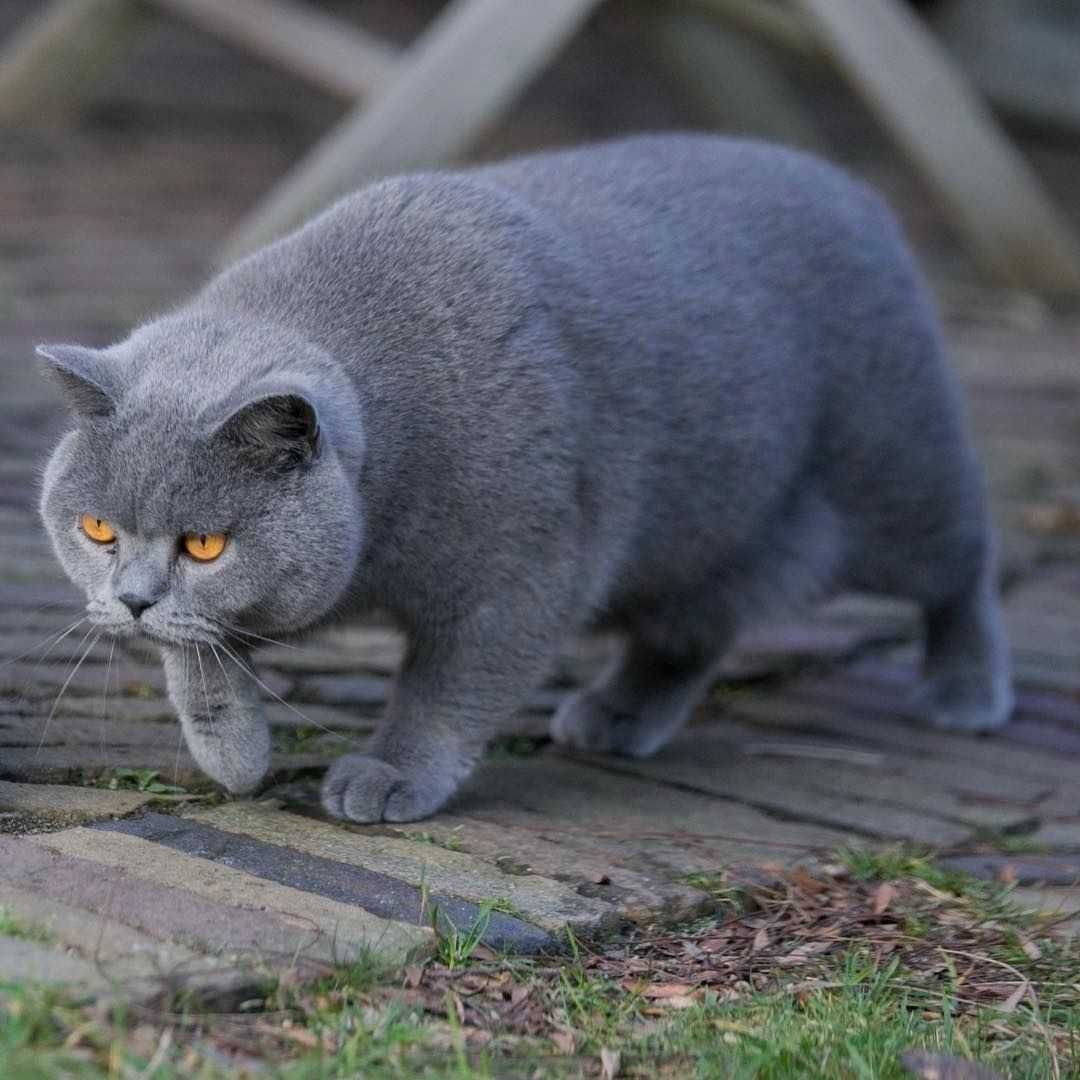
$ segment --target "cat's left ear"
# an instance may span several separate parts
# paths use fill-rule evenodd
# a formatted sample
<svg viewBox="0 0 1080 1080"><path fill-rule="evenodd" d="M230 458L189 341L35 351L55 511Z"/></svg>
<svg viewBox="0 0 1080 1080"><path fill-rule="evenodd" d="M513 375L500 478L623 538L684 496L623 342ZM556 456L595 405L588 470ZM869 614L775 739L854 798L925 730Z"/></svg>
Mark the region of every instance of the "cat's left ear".
<svg viewBox="0 0 1080 1080"><path fill-rule="evenodd" d="M321 437L318 415L314 406L308 398L298 393L276 393L250 400L233 411L218 427L214 437L223 439L265 465L279 469L291 469L308 463L318 455Z"/></svg>
<svg viewBox="0 0 1080 1080"><path fill-rule="evenodd" d="M46 374L59 386L68 407L77 417L102 417L110 415L115 410L116 396L108 368L101 351L77 345L39 345L35 352L45 362L42 366Z"/></svg>

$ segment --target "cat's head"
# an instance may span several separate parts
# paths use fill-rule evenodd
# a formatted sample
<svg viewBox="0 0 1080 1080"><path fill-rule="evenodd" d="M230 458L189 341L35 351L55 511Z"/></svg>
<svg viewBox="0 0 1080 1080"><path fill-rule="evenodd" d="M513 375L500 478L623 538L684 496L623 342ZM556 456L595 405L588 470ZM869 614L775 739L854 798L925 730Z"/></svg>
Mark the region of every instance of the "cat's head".
<svg viewBox="0 0 1080 1080"><path fill-rule="evenodd" d="M274 328L185 321L175 318L143 328L122 344L101 351L73 346L42 346L38 351L46 371L59 385L77 426L62 439L46 468L41 503L42 517L65 572L87 595L90 621L122 637L142 633L159 642L225 640L257 644L256 634L276 637L308 626L339 605L357 564L362 540L362 513L355 487L362 442L353 390L321 351Z"/></svg>

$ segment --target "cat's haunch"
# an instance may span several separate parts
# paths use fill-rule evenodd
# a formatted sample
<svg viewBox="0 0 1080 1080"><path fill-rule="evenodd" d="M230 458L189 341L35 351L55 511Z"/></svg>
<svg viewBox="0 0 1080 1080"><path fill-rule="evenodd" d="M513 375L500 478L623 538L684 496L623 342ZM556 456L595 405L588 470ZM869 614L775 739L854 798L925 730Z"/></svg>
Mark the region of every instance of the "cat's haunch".
<svg viewBox="0 0 1080 1080"><path fill-rule="evenodd" d="M738 628L849 587L912 598L926 614L926 665L911 711L939 727L983 732L1006 723L1013 702L982 481L945 361L937 316L893 218L871 191L820 160L752 141L676 135L632 139L462 171L413 175L373 184L215 279L189 303L104 350L48 345L39 350L76 420L48 463L40 509L65 572L86 591L91 622L119 636L142 636L161 648L169 690L195 761L230 791L254 790L269 768L270 743L250 647L377 608L392 614L409 637L409 653L369 753L336 760L322 789L328 811L353 821L416 820L442 807L574 633L599 627L621 639L620 654L600 680L561 705L551 735L568 747L638 756L656 752L685 724Z"/></svg>

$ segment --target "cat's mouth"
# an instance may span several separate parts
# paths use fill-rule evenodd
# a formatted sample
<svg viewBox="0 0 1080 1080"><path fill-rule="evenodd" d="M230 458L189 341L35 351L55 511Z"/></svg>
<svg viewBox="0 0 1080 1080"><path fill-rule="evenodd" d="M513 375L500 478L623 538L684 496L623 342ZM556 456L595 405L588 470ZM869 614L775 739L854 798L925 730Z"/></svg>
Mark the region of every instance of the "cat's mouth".
<svg viewBox="0 0 1080 1080"><path fill-rule="evenodd" d="M220 639L201 628L190 627L174 628L170 626L157 626L145 624L141 620L120 622L94 619L91 615L91 621L100 629L118 639L142 639L158 645L182 645L218 643Z"/></svg>

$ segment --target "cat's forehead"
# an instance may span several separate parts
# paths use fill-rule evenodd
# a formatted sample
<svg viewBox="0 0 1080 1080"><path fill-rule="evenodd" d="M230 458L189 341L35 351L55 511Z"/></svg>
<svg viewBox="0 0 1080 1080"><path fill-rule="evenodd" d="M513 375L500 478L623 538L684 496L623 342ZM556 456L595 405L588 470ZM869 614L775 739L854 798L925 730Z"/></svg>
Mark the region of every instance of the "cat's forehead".
<svg viewBox="0 0 1080 1080"><path fill-rule="evenodd" d="M218 530L226 524L225 520L243 512L252 495L250 478L242 479L222 448L213 445L180 416L151 412L140 414L129 412L119 414L116 423L87 433L84 443L86 462L80 476L89 510L107 516L127 531L149 536L199 529Z"/></svg>

